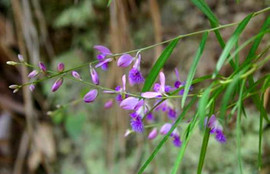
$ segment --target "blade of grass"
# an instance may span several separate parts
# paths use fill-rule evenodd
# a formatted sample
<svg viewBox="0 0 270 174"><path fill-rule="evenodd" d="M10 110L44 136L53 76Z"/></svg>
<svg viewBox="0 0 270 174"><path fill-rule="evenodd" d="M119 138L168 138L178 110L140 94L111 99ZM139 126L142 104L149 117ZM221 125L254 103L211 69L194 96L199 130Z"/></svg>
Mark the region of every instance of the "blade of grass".
<svg viewBox="0 0 270 174"><path fill-rule="evenodd" d="M170 43L165 49L160 56L150 71L150 72L147 77L143 87L142 92L145 92L150 90L158 75L160 71L163 67L165 63L172 53L179 40L180 39L176 39L171 42Z"/></svg>
<svg viewBox="0 0 270 174"><path fill-rule="evenodd" d="M182 143L181 148L177 156L177 158L174 164L171 174L176 174L181 162L183 158L184 154L185 151L189 141L191 137L192 133L198 122L197 117L198 117L198 113L196 113L195 116L194 116L192 121L187 128L185 132L186 134L185 138Z"/></svg>
<svg viewBox="0 0 270 174"><path fill-rule="evenodd" d="M193 97L192 99L186 107L185 106L182 112L178 117L174 124L172 126L170 130L163 138L160 142L155 148L151 154L148 158L144 163L140 169L139 168L138 174L142 174L146 168L150 163L159 151L164 144L168 139L173 131L183 118L189 110L191 107L195 102L197 98L198 97Z"/></svg>
<svg viewBox="0 0 270 174"><path fill-rule="evenodd" d="M211 10L207 4L202 0L191 0L194 5L198 8L208 17L210 24L212 28L215 28L219 26L219 22L217 18L213 12ZM224 49L225 45L225 43L222 37L221 36L220 32L217 30L214 31L214 32L219 43L222 49ZM235 64L231 59L230 63L234 70L235 68L236 70L236 66Z"/></svg>
<svg viewBox="0 0 270 174"><path fill-rule="evenodd" d="M204 130L204 136L201 148L199 161L197 170L197 174L201 174L202 171L205 158L208 144L210 134L210 130L207 126ZM210 116L213 114L214 114L215 110L215 102L213 102L210 107L209 117ZM204 124L203 126L205 127Z"/></svg>
<svg viewBox="0 0 270 174"><path fill-rule="evenodd" d="M238 26L228 41L218 61L216 67L215 72L213 74L212 78L215 78L218 73L220 70L223 64L230 53L231 50L237 41L240 35L243 31L250 20L252 18L253 14L252 12L251 14L250 14L242 20L242 21Z"/></svg>
<svg viewBox="0 0 270 174"><path fill-rule="evenodd" d="M236 86L238 81L239 81L240 74L237 74L233 79L233 80L228 86L225 92L221 103L220 112L220 117L223 122L224 120L227 108L227 106L229 102L229 100L233 97L231 96L235 89L235 85Z"/></svg>
<svg viewBox="0 0 270 174"><path fill-rule="evenodd" d="M112 1L113 0L108 0L107 7L109 7Z"/></svg>
<svg viewBox="0 0 270 174"><path fill-rule="evenodd" d="M202 37L202 39L199 47L193 60L193 62L189 71L187 79L184 90L184 93L182 99L181 106L183 107L185 103L190 87L196 71L198 64L204 50L204 49L208 34L208 32L206 32Z"/></svg>
<svg viewBox="0 0 270 174"><path fill-rule="evenodd" d="M259 139L258 154L258 165L259 171L262 167L262 145L263 129L263 118L265 118L265 115L267 117L263 104L264 99L264 95L263 93L261 97L260 108L260 115L259 130Z"/></svg>
<svg viewBox="0 0 270 174"><path fill-rule="evenodd" d="M245 79L244 79L241 84L240 92L239 94L239 98L237 103L238 107L237 116L237 125L236 132L237 138L236 136L237 140L237 147L238 161L239 169L241 174L243 173L242 166L241 148L241 119L242 109L243 93L245 85Z"/></svg>
<svg viewBox="0 0 270 174"><path fill-rule="evenodd" d="M204 126L204 122L206 113L206 110L210 94L212 87L212 83L204 92L202 95L202 96L199 101L198 110L200 121L200 123L202 127Z"/></svg>
<svg viewBox="0 0 270 174"><path fill-rule="evenodd" d="M204 132L204 135L201 149L200 154L199 162L197 170L197 174L201 174L203 167L204 162L207 149L209 138L210 133L210 129L208 128L206 128Z"/></svg>

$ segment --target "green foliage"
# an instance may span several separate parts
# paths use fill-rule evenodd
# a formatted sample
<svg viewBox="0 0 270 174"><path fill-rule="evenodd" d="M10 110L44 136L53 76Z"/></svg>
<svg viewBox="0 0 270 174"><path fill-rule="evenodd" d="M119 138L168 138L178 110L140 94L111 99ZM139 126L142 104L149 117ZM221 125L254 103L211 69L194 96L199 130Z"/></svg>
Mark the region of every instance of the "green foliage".
<svg viewBox="0 0 270 174"><path fill-rule="evenodd" d="M143 87L142 92L145 92L150 90L158 75L160 71L172 53L177 44L179 40L180 39L175 39L166 47L150 71L150 72L147 77Z"/></svg>
<svg viewBox="0 0 270 174"><path fill-rule="evenodd" d="M58 27L63 27L72 26L77 28L81 27L86 26L87 22L88 22L92 19L93 19L94 13L92 5L92 2L89 0L84 0L77 5L78 6L73 6L65 10L55 19L54 26L60 28Z"/></svg>

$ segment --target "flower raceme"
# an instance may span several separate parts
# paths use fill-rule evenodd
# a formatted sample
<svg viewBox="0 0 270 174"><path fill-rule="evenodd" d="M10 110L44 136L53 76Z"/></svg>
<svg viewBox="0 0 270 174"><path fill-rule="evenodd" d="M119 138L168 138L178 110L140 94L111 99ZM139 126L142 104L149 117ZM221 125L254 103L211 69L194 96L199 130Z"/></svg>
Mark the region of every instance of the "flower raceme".
<svg viewBox="0 0 270 174"><path fill-rule="evenodd" d="M207 127L210 128L210 132L211 134L215 134L215 136L216 140L220 142L221 143L226 143L226 138L223 132L223 129L221 125L216 118L215 115L213 115L209 118L208 123L207 122L207 118L205 121L207 124Z"/></svg>

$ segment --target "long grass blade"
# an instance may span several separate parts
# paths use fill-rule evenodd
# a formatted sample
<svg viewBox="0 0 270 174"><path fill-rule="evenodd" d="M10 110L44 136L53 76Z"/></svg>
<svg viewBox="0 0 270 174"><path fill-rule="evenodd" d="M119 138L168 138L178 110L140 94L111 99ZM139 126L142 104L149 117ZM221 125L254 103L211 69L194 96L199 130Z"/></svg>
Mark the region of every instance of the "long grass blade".
<svg viewBox="0 0 270 174"><path fill-rule="evenodd" d="M240 35L243 31L250 20L252 18L253 14L252 12L251 14L250 14L242 20L242 21L238 26L231 37L230 38L227 43L217 63L215 71L213 74L213 78L215 78L218 73L223 65L223 64L230 53L231 50L236 43Z"/></svg>
<svg viewBox="0 0 270 174"><path fill-rule="evenodd" d="M170 43L165 49L160 56L150 71L150 72L147 77L143 87L142 92L144 92L149 91L156 79L160 71L163 67L165 63L168 59L172 53L177 44L179 40L180 39L176 39L171 42Z"/></svg>
<svg viewBox="0 0 270 174"><path fill-rule="evenodd" d="M182 107L184 106L189 90L193 79L198 65L200 59L204 50L206 41L207 39L208 34L206 31L203 36L199 47L193 60L193 62L190 68L187 79L184 90L184 93L182 99L182 104L181 102Z"/></svg>

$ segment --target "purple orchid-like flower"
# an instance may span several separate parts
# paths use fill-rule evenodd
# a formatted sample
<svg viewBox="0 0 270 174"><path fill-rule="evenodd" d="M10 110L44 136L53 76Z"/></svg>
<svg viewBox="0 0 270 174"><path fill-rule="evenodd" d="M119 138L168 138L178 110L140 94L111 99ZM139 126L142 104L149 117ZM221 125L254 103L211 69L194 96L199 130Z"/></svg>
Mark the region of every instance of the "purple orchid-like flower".
<svg viewBox="0 0 270 174"><path fill-rule="evenodd" d="M130 122L130 124L132 128L132 130L136 132L141 133L144 131L144 125L141 117L135 117L137 118L132 118Z"/></svg>
<svg viewBox="0 0 270 174"><path fill-rule="evenodd" d="M135 108L137 108L140 101L138 98L133 97L129 97L125 99L120 103L120 107L125 110L135 110Z"/></svg>
<svg viewBox="0 0 270 174"><path fill-rule="evenodd" d="M113 100L111 99L109 100L104 104L104 108L107 109L111 108L113 105Z"/></svg>
<svg viewBox="0 0 270 174"><path fill-rule="evenodd" d="M72 71L72 73L71 73L73 77L77 79L82 80L79 73L76 71Z"/></svg>
<svg viewBox="0 0 270 174"><path fill-rule="evenodd" d="M105 90L104 93L112 94L117 93L117 94L116 98L115 98L118 103L119 101L119 103L123 101L123 99L127 98L129 96L123 93L126 93L126 75L123 75L122 78L122 88L121 86L117 86L115 89L115 91L111 91Z"/></svg>
<svg viewBox="0 0 270 174"><path fill-rule="evenodd" d="M127 67L132 63L134 59L131 55L127 54L123 54L123 55L119 57L117 64L119 67Z"/></svg>
<svg viewBox="0 0 270 174"><path fill-rule="evenodd" d="M37 70L32 70L34 71L31 71L28 75L29 78L33 78L37 76L39 73Z"/></svg>
<svg viewBox="0 0 270 174"><path fill-rule="evenodd" d="M134 64L132 69L129 72L129 82L131 86L136 85L134 84L139 84L144 83L144 78L141 72L140 71L140 66L141 56L142 55L138 54L138 57Z"/></svg>
<svg viewBox="0 0 270 174"><path fill-rule="evenodd" d="M107 70L108 68L108 63L112 61L114 59L110 58L105 58L108 56L112 55L111 51L108 48L101 45L95 45L94 48L95 49L99 51L101 53L97 55L97 60L98 58L99 62L95 67L97 68L100 67L104 70Z"/></svg>
<svg viewBox="0 0 270 174"><path fill-rule="evenodd" d="M160 78L160 83L158 86L157 83L154 87L154 90L157 92L145 92L141 94L142 97L150 99L150 98L154 98L163 96L164 94L166 97L165 84L165 76L163 72L160 72L159 76Z"/></svg>
<svg viewBox="0 0 270 174"><path fill-rule="evenodd" d="M65 67L64 63L59 63L57 67L58 72L63 72L65 68Z"/></svg>
<svg viewBox="0 0 270 174"><path fill-rule="evenodd" d="M155 139L157 137L158 133L157 128L155 128L149 133L148 138L150 140Z"/></svg>
<svg viewBox="0 0 270 174"><path fill-rule="evenodd" d="M39 63L39 67L43 73L46 73L47 69L44 63L40 62Z"/></svg>
<svg viewBox="0 0 270 174"><path fill-rule="evenodd" d="M223 132L223 129L221 125L216 118L215 115L212 115L209 119L207 125L210 129L210 133L212 134L216 134L215 138L217 138L215 139L221 143L226 143L226 138ZM207 123L207 120L206 121Z"/></svg>
<svg viewBox="0 0 270 174"><path fill-rule="evenodd" d="M53 85L51 89L52 92L54 92L58 90L61 86L63 82L63 78L60 78L56 80Z"/></svg>
<svg viewBox="0 0 270 174"><path fill-rule="evenodd" d="M96 98L98 94L98 91L95 89L91 90L83 97L85 98L83 98L85 103L89 103L93 102Z"/></svg>
<svg viewBox="0 0 270 174"><path fill-rule="evenodd" d="M32 93L35 89L35 86L36 85L32 84L29 86L29 89Z"/></svg>
<svg viewBox="0 0 270 174"><path fill-rule="evenodd" d="M172 140L174 145L177 147L180 147L182 143L180 137L179 133L178 133L177 129L174 129L170 136L171 136L173 140ZM172 124L170 123L165 123L161 128L160 130L160 134L165 135L169 132L172 127Z"/></svg>
<svg viewBox="0 0 270 174"><path fill-rule="evenodd" d="M98 74L95 69L91 67L91 64L90 67L90 72L92 80L92 81L94 84L99 85L99 79Z"/></svg>

